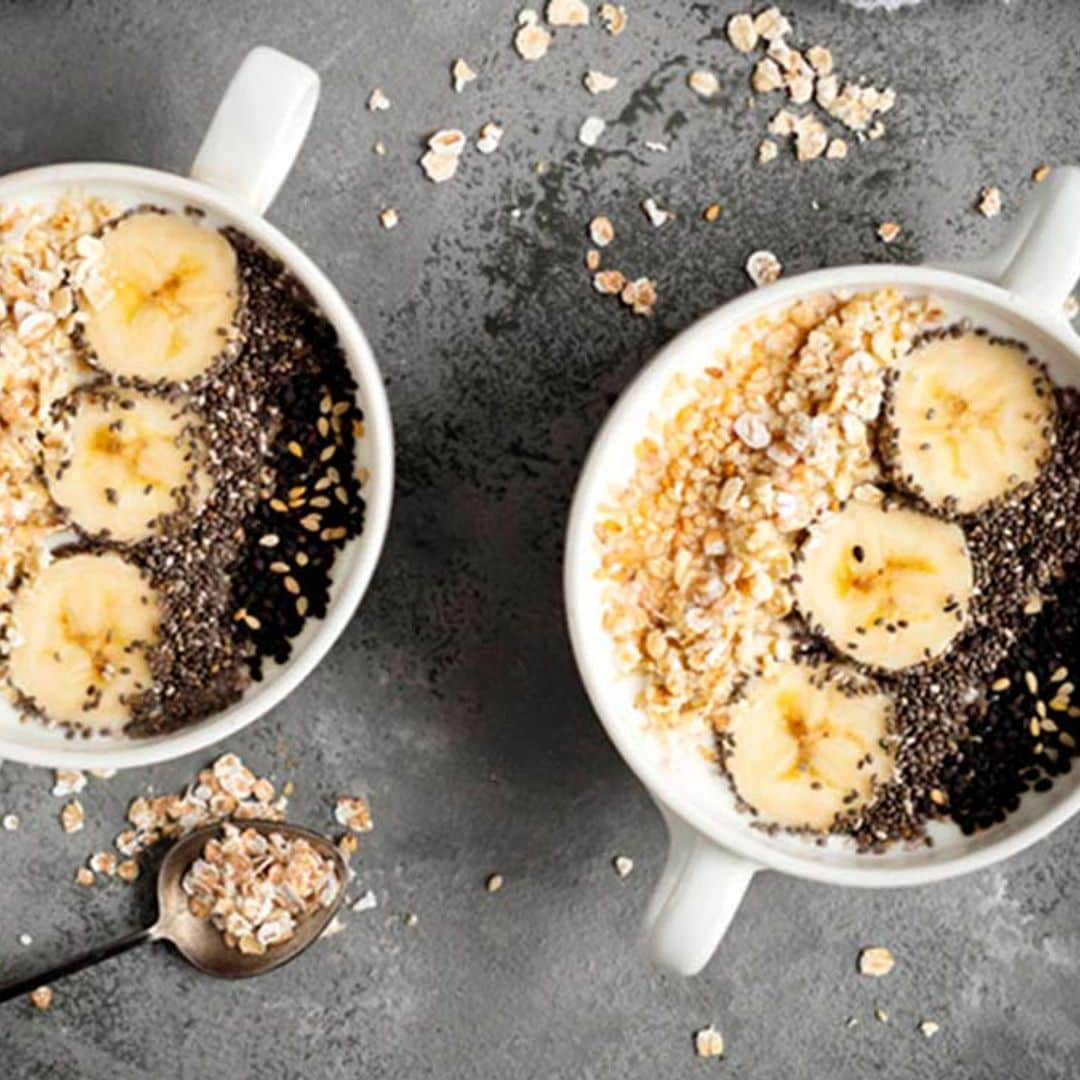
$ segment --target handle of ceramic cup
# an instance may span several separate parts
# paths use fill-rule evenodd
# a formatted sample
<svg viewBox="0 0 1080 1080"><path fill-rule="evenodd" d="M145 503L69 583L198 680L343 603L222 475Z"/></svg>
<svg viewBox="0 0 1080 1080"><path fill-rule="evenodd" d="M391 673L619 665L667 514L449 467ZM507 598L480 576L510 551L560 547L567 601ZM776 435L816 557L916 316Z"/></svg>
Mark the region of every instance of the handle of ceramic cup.
<svg viewBox="0 0 1080 1080"><path fill-rule="evenodd" d="M275 49L260 45L248 53L225 92L192 166L190 176L236 195L259 215L270 206L292 166L310 126L319 94L320 76L307 65Z"/></svg>
<svg viewBox="0 0 1080 1080"><path fill-rule="evenodd" d="M695 975L702 969L718 947L736 912L758 866L721 848L660 805L669 833L669 855L664 870L649 902L642 931L642 944L646 957L658 967L680 975Z"/></svg>
<svg viewBox="0 0 1080 1080"><path fill-rule="evenodd" d="M1034 189L1024 206L1019 217L996 252L972 266L970 272L999 284L1010 291L1062 317L1064 302L1080 278L1080 167L1054 167L1049 177Z"/></svg>

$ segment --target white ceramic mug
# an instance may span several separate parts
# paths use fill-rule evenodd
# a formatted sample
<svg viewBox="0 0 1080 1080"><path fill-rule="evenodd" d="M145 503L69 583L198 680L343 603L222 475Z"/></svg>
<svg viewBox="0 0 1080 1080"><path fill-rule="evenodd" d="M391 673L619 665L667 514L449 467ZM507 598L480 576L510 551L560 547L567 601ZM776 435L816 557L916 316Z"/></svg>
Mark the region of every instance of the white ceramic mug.
<svg viewBox="0 0 1080 1080"><path fill-rule="evenodd" d="M49 200L77 188L127 206L148 203L178 210L190 205L202 209L212 225L233 225L280 259L308 290L320 311L333 325L358 388L358 401L365 415L365 432L356 445L357 463L371 475L363 490L366 506L364 531L337 556L327 615L323 620L308 620L286 665L269 665L263 681L253 684L238 704L178 731L142 739L109 736L67 740L61 730L21 719L9 704L0 701L0 757L31 764L73 768L125 768L167 760L210 746L257 719L285 697L309 674L348 624L371 579L387 532L393 488L393 438L389 409L381 377L370 346L340 293L312 261L262 216L287 176L308 130L318 98L319 77L310 67L271 48L257 47L248 54L227 89L194 162L191 179L156 170L120 164L72 163L31 169L0 178L0 203Z"/></svg>
<svg viewBox="0 0 1080 1080"><path fill-rule="evenodd" d="M751 828L735 806L726 783L697 750L712 743L712 734L702 728L665 739L645 729L643 715L635 705L636 681L618 673L611 641L602 628L602 584L595 575L600 561L594 535L599 505L632 474L634 453L675 374L702 372L735 329L763 312L816 292L844 289L865 290L886 286L938 296L953 319L966 316L998 333L1026 341L1060 383L1080 385L1080 345L1065 315L1064 303L1080 275L1080 168L1058 168L1034 191L1022 215L992 256L969 265L945 267L851 266L806 273L751 292L719 308L676 337L636 377L608 417L588 456L575 494L565 552L565 592L572 645L589 696L613 742L657 804L670 832L669 858L645 913L643 936L646 955L660 967L686 975L700 971L716 949L757 870L769 869L836 885L875 887L922 885L985 867L1016 853L1045 836L1080 809L1080 768L1057 780L1050 792L1024 795L1020 809L999 826L967 838L948 823L932 823L933 848L898 848L881 855L856 854L848 843L834 837L823 848L788 835L769 836Z"/></svg>

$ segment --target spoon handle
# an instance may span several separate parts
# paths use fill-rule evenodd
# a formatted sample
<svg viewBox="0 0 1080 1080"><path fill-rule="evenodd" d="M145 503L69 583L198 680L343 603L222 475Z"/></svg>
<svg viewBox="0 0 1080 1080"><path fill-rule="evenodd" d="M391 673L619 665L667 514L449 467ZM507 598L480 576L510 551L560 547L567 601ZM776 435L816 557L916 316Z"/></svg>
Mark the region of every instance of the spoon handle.
<svg viewBox="0 0 1080 1080"><path fill-rule="evenodd" d="M147 942L155 938L155 926L138 931L108 943L90 949L70 960L49 969L28 977L0 985L0 1003L10 1001L27 993Z"/></svg>

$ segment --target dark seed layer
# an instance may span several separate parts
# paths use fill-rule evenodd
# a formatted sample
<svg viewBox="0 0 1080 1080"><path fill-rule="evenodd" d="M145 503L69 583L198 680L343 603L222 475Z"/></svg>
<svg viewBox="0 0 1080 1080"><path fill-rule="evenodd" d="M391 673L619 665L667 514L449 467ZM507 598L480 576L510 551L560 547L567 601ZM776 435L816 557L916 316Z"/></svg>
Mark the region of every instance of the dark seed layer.
<svg viewBox="0 0 1080 1080"><path fill-rule="evenodd" d="M134 705L129 734L150 735L173 730L217 712L238 700L253 678L262 678L264 657L283 662L306 618L325 615L335 553L363 528L364 504L354 462L354 443L362 417L355 403L356 387L332 325L318 313L305 289L281 264L238 231L224 231L237 250L246 303L245 338L238 356L189 388L191 407L203 418L214 489L194 523L137 546L131 556L145 568L163 600L161 641L150 656L156 686ZM288 573L271 570L271 562L289 566ZM303 486L303 503L288 493Z"/></svg>

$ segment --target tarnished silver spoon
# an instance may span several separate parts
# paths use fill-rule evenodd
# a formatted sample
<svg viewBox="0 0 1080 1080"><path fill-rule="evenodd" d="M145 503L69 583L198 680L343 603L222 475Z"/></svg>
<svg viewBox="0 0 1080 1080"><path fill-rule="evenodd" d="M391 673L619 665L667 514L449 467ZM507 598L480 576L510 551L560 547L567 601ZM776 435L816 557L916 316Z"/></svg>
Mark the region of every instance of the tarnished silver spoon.
<svg viewBox="0 0 1080 1080"><path fill-rule="evenodd" d="M324 856L334 861L340 886L332 903L316 911L298 923L294 937L272 946L262 955L245 954L227 945L218 929L208 920L193 915L188 908L188 899L181 886L182 877L201 852L207 841L220 833L221 823L202 828L177 841L163 860L157 877L158 917L154 924L122 938L93 948L66 962L32 976L0 985L0 1003L14 999L57 980L145 943L162 940L171 942L192 965L209 974L224 978L244 978L261 974L283 965L301 953L317 939L338 910L344 898L348 876L345 860L334 844L323 836L302 827L273 822L256 820L235 823L242 828L252 828L264 834L276 832L290 839L305 839Z"/></svg>

